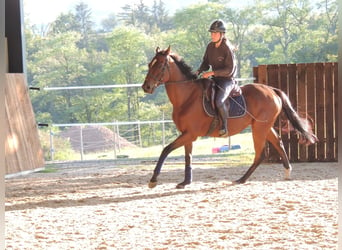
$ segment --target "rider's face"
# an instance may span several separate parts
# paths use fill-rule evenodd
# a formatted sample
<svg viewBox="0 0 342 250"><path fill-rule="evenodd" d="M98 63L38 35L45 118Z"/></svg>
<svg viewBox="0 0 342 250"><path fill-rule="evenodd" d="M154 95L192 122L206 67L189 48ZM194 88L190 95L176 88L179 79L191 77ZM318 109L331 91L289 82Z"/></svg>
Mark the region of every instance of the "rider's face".
<svg viewBox="0 0 342 250"><path fill-rule="evenodd" d="M219 42L221 39L221 33L219 32L211 32L211 36L212 42Z"/></svg>

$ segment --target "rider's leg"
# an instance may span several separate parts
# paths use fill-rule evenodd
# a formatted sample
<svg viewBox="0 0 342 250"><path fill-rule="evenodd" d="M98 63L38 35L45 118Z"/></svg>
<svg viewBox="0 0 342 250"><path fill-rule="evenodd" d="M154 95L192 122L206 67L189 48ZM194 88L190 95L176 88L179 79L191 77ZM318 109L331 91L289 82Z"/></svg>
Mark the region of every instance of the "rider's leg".
<svg viewBox="0 0 342 250"><path fill-rule="evenodd" d="M220 136L224 137L228 136L228 128L227 121L229 109L229 102L225 102L229 95L233 87L233 81L226 80L224 81L218 81L216 82L218 86L217 87L215 102L221 122L222 125L220 130L219 133Z"/></svg>
<svg viewBox="0 0 342 250"><path fill-rule="evenodd" d="M219 103L221 104L217 105L218 113L220 117L221 123L221 129L219 131L219 135L223 137L229 136L228 135L227 121L228 115L228 110L225 104L223 103Z"/></svg>

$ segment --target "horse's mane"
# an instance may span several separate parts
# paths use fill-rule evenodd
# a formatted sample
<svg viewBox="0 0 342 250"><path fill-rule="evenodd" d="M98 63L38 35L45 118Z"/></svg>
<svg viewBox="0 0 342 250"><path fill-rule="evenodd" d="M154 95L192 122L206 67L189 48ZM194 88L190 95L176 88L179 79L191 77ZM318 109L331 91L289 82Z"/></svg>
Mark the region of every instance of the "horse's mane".
<svg viewBox="0 0 342 250"><path fill-rule="evenodd" d="M170 56L174 61L179 68L183 74L185 74L187 78L192 79L192 80L197 79L197 75L196 74L192 72L192 68L188 65L185 63L184 59L183 59L178 55L174 53L171 53Z"/></svg>

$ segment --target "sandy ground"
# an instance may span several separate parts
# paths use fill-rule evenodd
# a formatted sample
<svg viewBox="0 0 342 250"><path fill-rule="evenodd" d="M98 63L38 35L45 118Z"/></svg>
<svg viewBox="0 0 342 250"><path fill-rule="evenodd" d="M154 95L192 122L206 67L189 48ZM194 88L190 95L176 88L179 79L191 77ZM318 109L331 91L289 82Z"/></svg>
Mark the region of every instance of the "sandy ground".
<svg viewBox="0 0 342 250"><path fill-rule="evenodd" d="M231 185L231 181L239 178L246 171L247 167L214 167L204 164L194 165L194 182L184 190L175 190L175 185L183 179L183 167L179 165L175 167L165 165L159 179L160 183L155 189L148 189L147 183L151 176L153 165L115 167L111 165L92 165L85 167L74 167L63 165L56 173L35 173L22 177L6 179L6 211L5 215L6 231L6 249L59 249L240 249L337 249L338 214L338 188L337 175L338 163L303 163L293 164L292 181L283 181L283 170L280 164L262 164L245 185Z"/></svg>

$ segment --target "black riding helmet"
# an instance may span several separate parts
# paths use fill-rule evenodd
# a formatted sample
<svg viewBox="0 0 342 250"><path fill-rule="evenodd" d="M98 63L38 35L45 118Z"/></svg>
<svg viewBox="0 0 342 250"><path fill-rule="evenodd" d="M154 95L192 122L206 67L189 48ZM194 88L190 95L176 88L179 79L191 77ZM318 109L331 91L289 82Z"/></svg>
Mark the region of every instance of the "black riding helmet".
<svg viewBox="0 0 342 250"><path fill-rule="evenodd" d="M219 19L217 20L216 20L211 24L209 30L207 31L212 32L216 32L225 33L226 31L225 23L221 20Z"/></svg>

